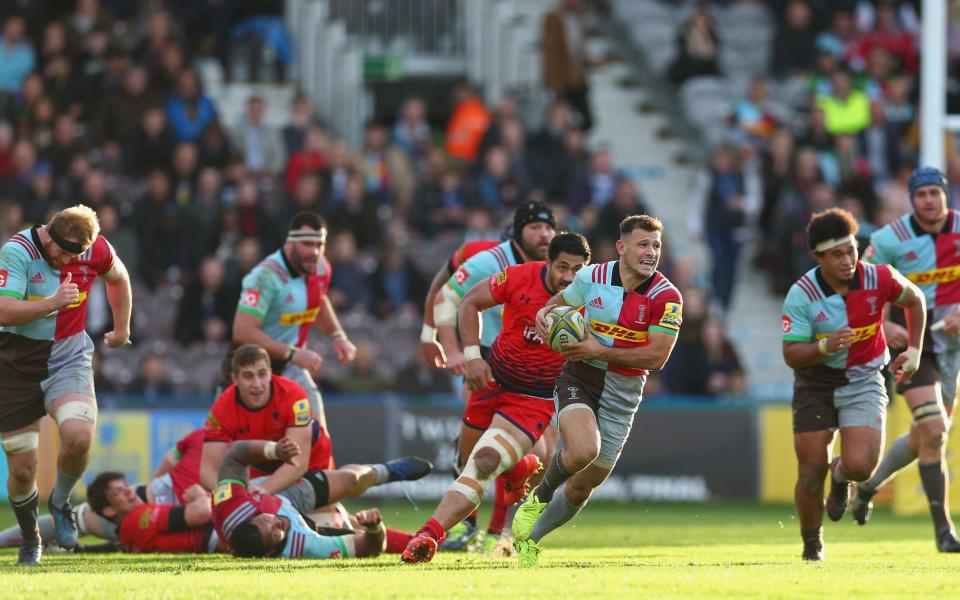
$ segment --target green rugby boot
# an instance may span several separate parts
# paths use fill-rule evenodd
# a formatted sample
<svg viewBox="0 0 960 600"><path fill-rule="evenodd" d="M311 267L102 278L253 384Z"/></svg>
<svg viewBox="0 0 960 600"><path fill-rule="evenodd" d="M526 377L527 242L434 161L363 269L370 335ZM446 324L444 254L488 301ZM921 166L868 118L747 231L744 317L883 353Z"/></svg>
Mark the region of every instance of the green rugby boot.
<svg viewBox="0 0 960 600"><path fill-rule="evenodd" d="M512 525L513 534L516 541L524 541L528 539L534 527L540 516L547 506L547 502L540 502L534 491L532 491L527 496L523 503L517 508Z"/></svg>
<svg viewBox="0 0 960 600"><path fill-rule="evenodd" d="M538 565L539 558L541 550L537 542L530 539L515 542L515 548L517 552L519 565L525 568L534 567Z"/></svg>

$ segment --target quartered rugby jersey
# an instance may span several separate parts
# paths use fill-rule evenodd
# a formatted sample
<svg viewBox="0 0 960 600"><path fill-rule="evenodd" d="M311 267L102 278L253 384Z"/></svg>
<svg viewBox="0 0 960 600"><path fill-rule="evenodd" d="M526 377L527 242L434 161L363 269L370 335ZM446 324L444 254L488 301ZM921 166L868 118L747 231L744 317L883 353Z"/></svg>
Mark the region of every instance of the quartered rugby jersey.
<svg viewBox="0 0 960 600"><path fill-rule="evenodd" d="M905 290L905 282L900 274L888 265L874 265L859 261L846 298L835 292L823 279L819 266L809 271L790 288L783 305L782 320L783 341L811 342L828 337L833 332L845 327L851 327L856 333L855 341L849 348L829 353L822 363L806 369L827 367L840 372L834 374L849 382L872 376L890 359L882 327L885 302L899 302ZM798 374L805 369L798 369Z"/></svg>
<svg viewBox="0 0 960 600"><path fill-rule="evenodd" d="M873 233L863 259L871 263L891 265L922 290L925 296L927 307L933 314L928 325L960 306L960 211L951 208L940 232L933 234L922 230L912 214L905 215ZM928 332L933 341L935 351L944 348L960 348L960 337L948 335L943 332Z"/></svg>
<svg viewBox="0 0 960 600"><path fill-rule="evenodd" d="M492 240L477 240L463 243L451 256L448 261L448 268L451 275L465 262L480 252L490 249L498 245L499 242Z"/></svg>
<svg viewBox="0 0 960 600"><path fill-rule="evenodd" d="M512 242L508 240L473 256L459 267L450 279L449 283L461 298L476 284L505 269L510 266L525 262ZM502 309L498 305L483 312L480 345L484 347L490 347L502 329Z"/></svg>
<svg viewBox="0 0 960 600"><path fill-rule="evenodd" d="M301 347L305 346L310 327L318 317L322 301L329 289L331 273L330 264L324 256L317 264L317 273L305 276L297 275L293 266L289 264L281 248L264 259L244 277L238 310L251 314L262 320L262 330L273 339Z"/></svg>
<svg viewBox="0 0 960 600"><path fill-rule="evenodd" d="M564 302L572 306L585 306L585 317L589 332L604 346L622 348L636 347L646 344L649 331L657 331L676 336L682 323L682 300L680 292L659 270L634 289L628 290L623 288L619 270L619 261L612 261L582 268L563 293ZM587 364L616 373L628 375L646 375L646 370L629 368L599 360L587 360Z"/></svg>
<svg viewBox="0 0 960 600"><path fill-rule="evenodd" d="M98 236L87 250L61 269L55 269L49 265L36 228L21 231L10 238L0 249L0 294L31 301L44 299L56 293L61 283L69 272L72 282L78 286L80 297L79 302L22 325L0 326L0 332L14 333L35 340L60 340L82 332L85 324L88 294L96 276L108 273L113 267L115 256L114 250L104 237Z"/></svg>
<svg viewBox="0 0 960 600"><path fill-rule="evenodd" d="M347 556L347 549L342 539L338 537L321 536L309 527L298 511L286 498L267 494L249 494L243 482L236 480L228 480L223 482L214 490L212 519L221 540L228 541L237 526L252 519L259 513L272 514L285 517L289 520L290 527L287 533L285 545L279 556L286 558L338 558Z"/></svg>

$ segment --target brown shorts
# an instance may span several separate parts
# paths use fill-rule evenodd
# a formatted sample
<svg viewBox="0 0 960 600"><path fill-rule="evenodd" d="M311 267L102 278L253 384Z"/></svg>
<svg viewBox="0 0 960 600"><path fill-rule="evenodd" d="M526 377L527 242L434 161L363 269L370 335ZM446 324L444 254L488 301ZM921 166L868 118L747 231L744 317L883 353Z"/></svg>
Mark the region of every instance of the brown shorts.
<svg viewBox="0 0 960 600"><path fill-rule="evenodd" d="M0 432L9 432L28 426L45 415L44 402L45 394L41 384L48 377L49 371L48 363L53 342L36 340L3 331L0 335Z"/></svg>

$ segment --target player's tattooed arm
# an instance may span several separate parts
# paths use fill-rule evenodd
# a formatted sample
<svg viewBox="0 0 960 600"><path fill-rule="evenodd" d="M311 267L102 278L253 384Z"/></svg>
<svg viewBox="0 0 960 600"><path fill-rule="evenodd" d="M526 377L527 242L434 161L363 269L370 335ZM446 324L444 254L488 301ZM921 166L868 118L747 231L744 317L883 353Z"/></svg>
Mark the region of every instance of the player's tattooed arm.
<svg viewBox="0 0 960 600"><path fill-rule="evenodd" d="M247 482L247 467L263 460L281 460L290 464L295 464L295 457L301 453L299 447L291 438L284 437L278 442L270 442L259 440L243 440L234 442L224 456L218 471L218 477L220 481L230 479Z"/></svg>

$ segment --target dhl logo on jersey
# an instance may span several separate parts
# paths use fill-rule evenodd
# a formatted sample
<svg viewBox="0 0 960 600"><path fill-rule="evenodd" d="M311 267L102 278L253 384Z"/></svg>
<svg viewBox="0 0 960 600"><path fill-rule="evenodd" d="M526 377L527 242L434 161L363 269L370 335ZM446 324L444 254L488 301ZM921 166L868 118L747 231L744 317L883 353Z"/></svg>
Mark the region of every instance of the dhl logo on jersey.
<svg viewBox="0 0 960 600"><path fill-rule="evenodd" d="M88 296L88 292L84 291L79 293L79 300L75 303L67 306L64 308L78 308L86 301ZM48 296L36 295L29 295L27 298L28 301L37 301L45 299Z"/></svg>
<svg viewBox="0 0 960 600"><path fill-rule="evenodd" d="M852 343L856 343L866 341L876 335L878 324L875 323L870 325L852 329L855 333L855 337ZM816 339L818 340L829 337L830 333L816 333Z"/></svg>
<svg viewBox="0 0 960 600"><path fill-rule="evenodd" d="M625 341L636 342L642 342L647 340L647 332L636 331L616 324L612 324L590 319L589 325L591 329L597 333L617 339Z"/></svg>
<svg viewBox="0 0 960 600"><path fill-rule="evenodd" d="M316 319L319 313L319 307L315 307L302 312L294 313L281 313L279 320L279 325L299 325L313 323Z"/></svg>
<svg viewBox="0 0 960 600"><path fill-rule="evenodd" d="M927 271L915 272L906 274L907 279L918 285L952 282L960 279L960 265L955 265Z"/></svg>

